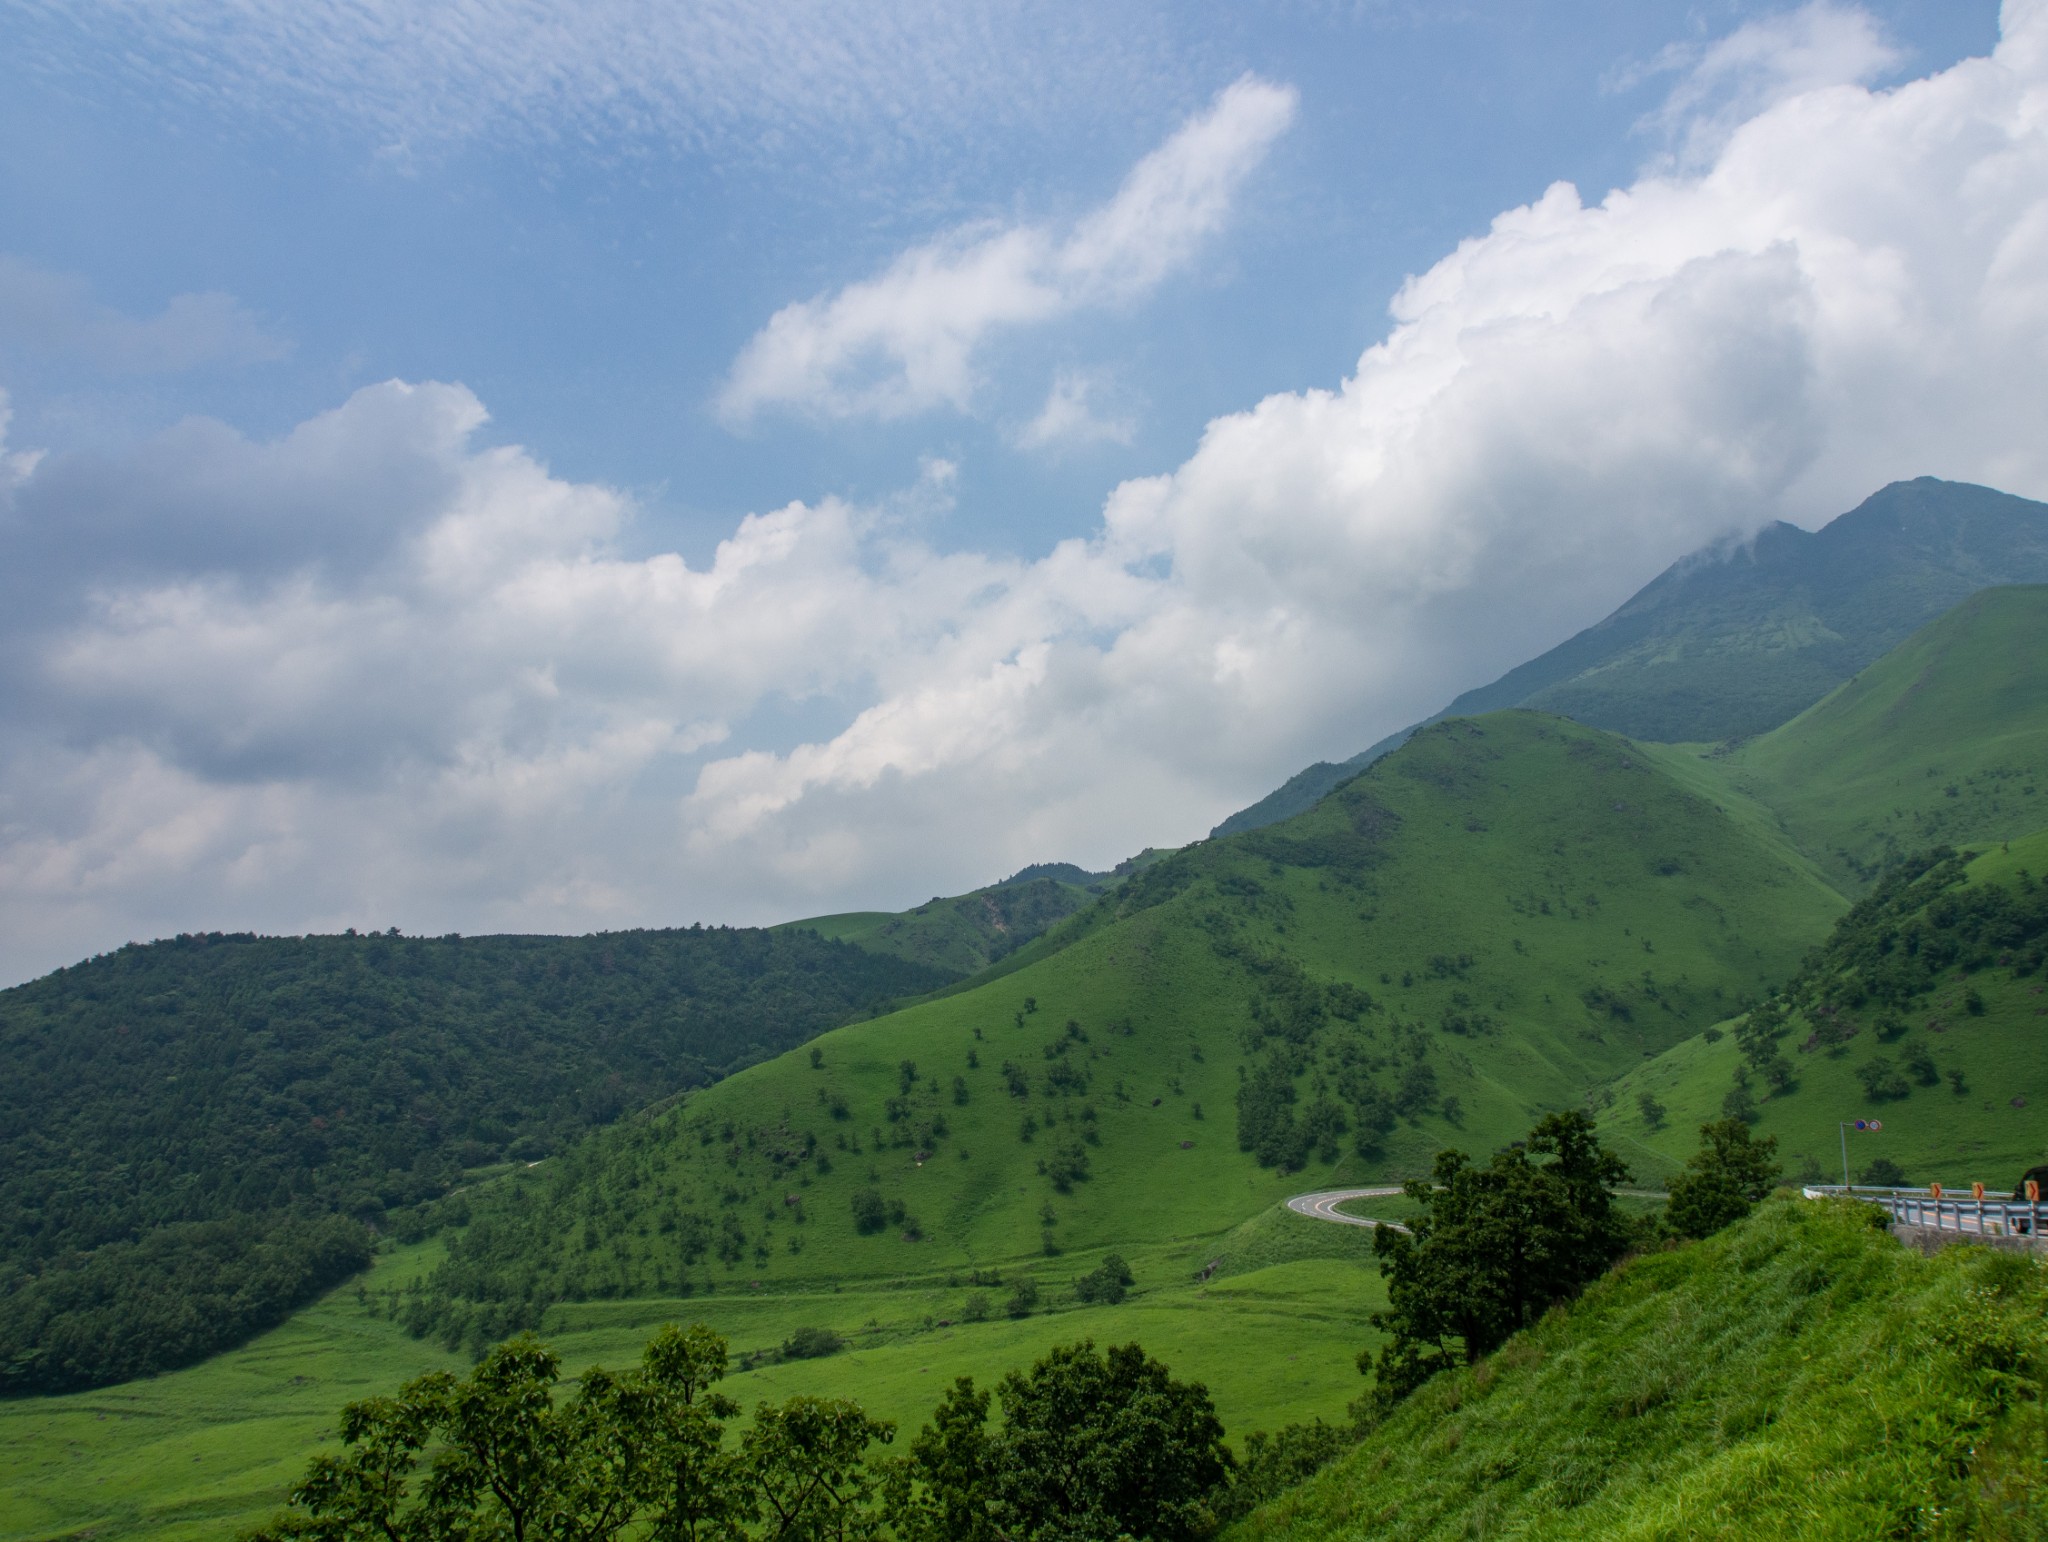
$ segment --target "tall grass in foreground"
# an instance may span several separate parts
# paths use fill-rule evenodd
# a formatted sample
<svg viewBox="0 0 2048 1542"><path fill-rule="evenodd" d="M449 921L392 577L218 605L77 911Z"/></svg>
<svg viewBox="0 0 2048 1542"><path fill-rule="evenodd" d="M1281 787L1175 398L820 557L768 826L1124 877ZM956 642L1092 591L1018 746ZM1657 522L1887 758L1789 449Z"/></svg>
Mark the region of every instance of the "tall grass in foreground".
<svg viewBox="0 0 2048 1542"><path fill-rule="evenodd" d="M2041 1400L2048 1361L2048 1268L2032 1258L1961 1245L1926 1260L1873 1227L1867 1207L1778 1199L1718 1237L1638 1258L1477 1366L1433 1380L1342 1461L1233 1528L1229 1539L1417 1538L1956 1537L2048 1537L2048 1433Z"/></svg>

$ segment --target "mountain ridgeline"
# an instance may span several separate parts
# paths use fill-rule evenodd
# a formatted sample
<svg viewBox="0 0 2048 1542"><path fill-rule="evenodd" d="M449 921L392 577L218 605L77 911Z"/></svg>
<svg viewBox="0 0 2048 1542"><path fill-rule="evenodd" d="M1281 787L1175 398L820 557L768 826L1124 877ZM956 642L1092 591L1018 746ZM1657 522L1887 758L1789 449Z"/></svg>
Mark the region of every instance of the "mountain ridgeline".
<svg viewBox="0 0 2048 1542"><path fill-rule="evenodd" d="M2048 583L2048 505L1973 485L1921 478L1892 484L1814 533L1780 521L1743 544L1707 548L1676 563L1607 618L1493 682L1462 694L1431 721L1520 706L1550 712L1646 741L1713 744L1760 735L1784 723L1971 595L1992 586ZM1231 834L1300 812L1339 783L1404 740L1403 730L1342 763L1319 762L1217 827L1216 834Z"/></svg>
<svg viewBox="0 0 2048 1542"><path fill-rule="evenodd" d="M788 1048L815 1033L953 979L951 973L801 934L698 928L577 938L197 935L125 948L0 994L0 1302L0 1390L49 1390L130 1376L193 1360L268 1324L367 1261L366 1227L408 1226L410 1209L445 1192L467 1168L540 1159L595 1125ZM277 1265L277 1243L313 1236L320 1242L297 1250L315 1263L302 1271Z"/></svg>

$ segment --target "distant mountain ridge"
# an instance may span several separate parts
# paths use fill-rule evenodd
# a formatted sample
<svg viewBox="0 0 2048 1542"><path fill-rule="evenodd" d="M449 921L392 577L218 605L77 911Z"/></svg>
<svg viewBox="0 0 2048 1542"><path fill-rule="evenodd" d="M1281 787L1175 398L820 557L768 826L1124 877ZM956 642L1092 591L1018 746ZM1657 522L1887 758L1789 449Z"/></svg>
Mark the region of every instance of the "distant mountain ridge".
<svg viewBox="0 0 2048 1542"><path fill-rule="evenodd" d="M1428 722L1523 705L1652 742L1721 742L1760 735L1791 719L1926 624L1985 587L2048 582L2048 505L1976 485L1923 478L1890 484L1815 533L1778 521L1741 545L1704 548L1676 563L1605 619L1489 684L1463 693ZM1258 828L1299 812L1408 738L1405 729L1344 762L1315 764L1215 828L1218 835Z"/></svg>

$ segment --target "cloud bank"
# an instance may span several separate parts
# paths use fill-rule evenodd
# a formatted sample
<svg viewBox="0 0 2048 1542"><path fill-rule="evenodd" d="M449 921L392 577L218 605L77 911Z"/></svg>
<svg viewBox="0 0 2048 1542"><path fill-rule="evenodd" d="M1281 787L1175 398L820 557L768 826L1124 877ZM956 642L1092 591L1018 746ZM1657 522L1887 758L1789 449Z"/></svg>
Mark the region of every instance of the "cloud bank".
<svg viewBox="0 0 2048 1542"><path fill-rule="evenodd" d="M114 459L29 462L0 446L7 602L0 640L0 929L16 976L124 938L195 927L575 928L702 919L756 920L917 900L1051 857L1103 864L1146 844L1184 842L1313 757L1350 752L1587 623L1686 550L1777 516L1817 522L1895 478L1931 473L2048 496L2048 3L2009 0L1997 53L1884 92L1845 82L1775 94L1696 169L1664 169L1592 203L1564 184L1499 217L1395 296L1390 327L1339 386L1276 395L1213 423L1184 465L1116 488L1095 527L1031 561L941 549L895 512L827 498L748 516L704 565L630 551L631 500L555 476L529 451L483 442L484 407L459 385L377 385L274 443L191 422ZM1144 264L1084 263L1105 284L1143 281Z"/></svg>
<svg viewBox="0 0 2048 1542"><path fill-rule="evenodd" d="M974 389L973 353L982 340L999 330L1040 323L1089 307L1136 299L1181 267L1223 226L1236 193L1295 115L1293 90L1248 76L1222 91L1211 105L1135 166L1113 198L1061 235L1043 226L971 226L902 254L881 275L779 310L741 351L719 396L720 415L741 425L765 406L787 406L832 418L899 418L942 405L965 410Z"/></svg>

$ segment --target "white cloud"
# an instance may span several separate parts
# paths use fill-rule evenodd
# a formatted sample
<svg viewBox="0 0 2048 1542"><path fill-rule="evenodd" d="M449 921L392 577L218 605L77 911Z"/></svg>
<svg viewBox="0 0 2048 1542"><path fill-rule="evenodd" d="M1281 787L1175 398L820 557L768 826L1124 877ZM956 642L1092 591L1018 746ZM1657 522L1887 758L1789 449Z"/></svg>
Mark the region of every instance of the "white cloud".
<svg viewBox="0 0 2048 1542"><path fill-rule="evenodd" d="M1199 247L1222 228L1239 188L1294 118L1294 91L1247 76L1219 93L1213 104L1135 165L1114 197L1061 236L1043 225L969 226L900 255L883 273L825 296L783 307L742 349L719 396L719 412L728 423L743 423L764 407L788 406L830 417L903 417L941 405L965 410L976 386L974 351L992 333L1143 295L1192 259Z"/></svg>
<svg viewBox="0 0 2048 1542"><path fill-rule="evenodd" d="M1595 618L1668 562L1720 534L1840 512L1889 479L1931 473L2048 495L2048 3L2012 0L1998 53L1880 93L1840 84L1784 97L1735 128L1709 165L1650 176L1591 205L1560 184L1406 284L1387 333L1337 388L1281 394L1213 423L1183 466L1117 488L1098 528L1031 562L936 548L915 514L953 494L944 465L874 509L825 498L747 517L706 564L622 552L632 506L614 490L564 481L522 450L478 445L482 407L461 387L380 385L270 445L194 425L90 469L60 457L26 471L0 531L17 585L46 592L0 612L0 940L16 974L130 936L201 926L581 927L708 918L754 920L912 900L1051 857L1095 863L1190 837L1314 757L1352 751ZM159 505L172 532L123 567L94 566L59 534L79 520L142 533ZM833 721L798 744L763 736L793 703Z"/></svg>
<svg viewBox="0 0 2048 1542"><path fill-rule="evenodd" d="M1134 439L1137 425L1134 416L1121 412L1101 413L1095 405L1100 397L1112 391L1100 376L1078 371L1061 371L1055 378L1040 412L1012 436L1020 447L1035 449L1103 442L1127 445Z"/></svg>
<svg viewBox="0 0 2048 1542"><path fill-rule="evenodd" d="M1886 37L1880 24L1863 9L1829 0L1812 0L1797 10L1755 20L1708 44L1675 44L1664 51L1645 73L1678 72L1682 77L1658 112L1645 121L1671 138L1683 163L1697 167L1720 150L1733 129L1780 101L1836 85L1862 85L1882 77L1904 62L1904 53Z"/></svg>
<svg viewBox="0 0 2048 1542"><path fill-rule="evenodd" d="M44 269L0 252L0 348L20 348L75 357L112 374L174 373L208 365L240 365L275 361L289 354L290 342L225 293L190 293L173 296L159 316L138 319L96 301L84 279Z"/></svg>

